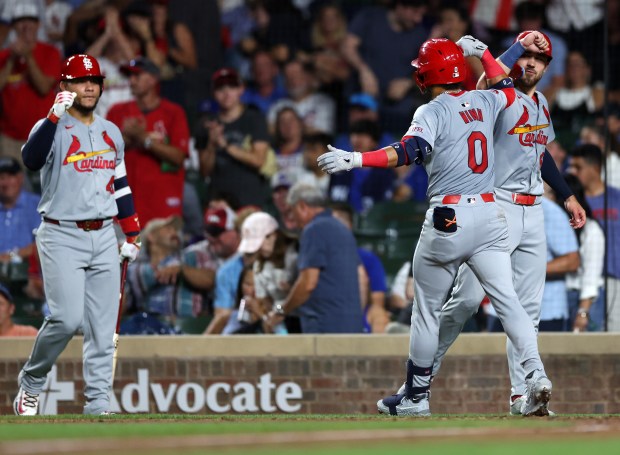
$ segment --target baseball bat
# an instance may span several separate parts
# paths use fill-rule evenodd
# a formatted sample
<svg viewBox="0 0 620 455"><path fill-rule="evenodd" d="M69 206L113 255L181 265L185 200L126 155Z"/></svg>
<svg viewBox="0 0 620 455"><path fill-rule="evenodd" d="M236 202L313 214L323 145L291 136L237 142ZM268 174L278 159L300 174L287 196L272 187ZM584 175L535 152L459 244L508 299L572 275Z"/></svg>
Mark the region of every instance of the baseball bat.
<svg viewBox="0 0 620 455"><path fill-rule="evenodd" d="M124 292L127 270L129 261L126 257L122 263L121 275L120 288L119 307L118 311L116 327L113 339L114 348L113 357L112 384L114 383L115 373L117 361L118 349L120 327L122 315L122 301Z"/></svg>

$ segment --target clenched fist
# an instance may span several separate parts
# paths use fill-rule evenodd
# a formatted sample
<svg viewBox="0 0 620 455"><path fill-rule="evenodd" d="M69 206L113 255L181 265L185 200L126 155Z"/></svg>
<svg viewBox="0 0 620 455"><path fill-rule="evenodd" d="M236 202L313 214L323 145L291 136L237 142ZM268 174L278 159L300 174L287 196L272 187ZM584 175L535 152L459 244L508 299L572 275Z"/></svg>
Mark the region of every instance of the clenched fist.
<svg viewBox="0 0 620 455"><path fill-rule="evenodd" d="M69 109L73 104L74 100L77 95L75 92L61 91L56 95L53 107L50 111L50 115L52 115L59 119L63 116L67 109Z"/></svg>
<svg viewBox="0 0 620 455"><path fill-rule="evenodd" d="M362 167L362 157L360 152L350 152L336 148L330 145L328 145L329 152L323 154L318 157L317 160L319 167L325 172L331 174L343 171L349 171L354 168Z"/></svg>
<svg viewBox="0 0 620 455"><path fill-rule="evenodd" d="M482 58L482 56L488 48L486 44L470 35L465 35L459 39L456 43L462 50L465 57L474 56L478 58Z"/></svg>

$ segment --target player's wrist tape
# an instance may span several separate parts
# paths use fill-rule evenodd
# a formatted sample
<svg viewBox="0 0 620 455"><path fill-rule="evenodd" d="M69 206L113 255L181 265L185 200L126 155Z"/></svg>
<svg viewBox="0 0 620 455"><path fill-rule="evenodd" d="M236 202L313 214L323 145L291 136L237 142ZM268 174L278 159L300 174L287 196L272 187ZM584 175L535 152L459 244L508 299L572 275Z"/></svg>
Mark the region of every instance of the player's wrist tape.
<svg viewBox="0 0 620 455"><path fill-rule="evenodd" d="M524 47L520 41L517 41L498 58L503 64L509 68L511 68L516 64L517 60L521 57L525 50Z"/></svg>
<svg viewBox="0 0 620 455"><path fill-rule="evenodd" d="M47 117L52 123L57 124L60 119L59 117L55 115L53 109L48 113Z"/></svg>
<svg viewBox="0 0 620 455"><path fill-rule="evenodd" d="M498 76L506 74L501 67L495 60L489 50L487 48L483 54L481 58L481 62L484 70L486 74L486 79L492 79Z"/></svg>
<svg viewBox="0 0 620 455"><path fill-rule="evenodd" d="M137 214L132 214L134 215L118 220L120 225L123 232L126 236L128 240L127 240L130 244L129 238L136 237L140 234L140 227L139 220Z"/></svg>
<svg viewBox="0 0 620 455"><path fill-rule="evenodd" d="M353 167L367 167L388 168L388 158L387 153L385 149L378 149L380 150L371 151L363 153L356 152L359 156L361 166L356 166L356 156L354 156L353 161Z"/></svg>

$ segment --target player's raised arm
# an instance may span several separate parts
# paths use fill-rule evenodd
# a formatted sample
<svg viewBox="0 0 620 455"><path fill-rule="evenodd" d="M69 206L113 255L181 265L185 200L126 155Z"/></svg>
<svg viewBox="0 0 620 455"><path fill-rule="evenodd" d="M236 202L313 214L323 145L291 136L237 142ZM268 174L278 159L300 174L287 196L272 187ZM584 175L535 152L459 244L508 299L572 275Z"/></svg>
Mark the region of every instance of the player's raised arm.
<svg viewBox="0 0 620 455"><path fill-rule="evenodd" d="M541 53L551 58L551 49L549 40L544 33L537 31L524 31L517 36L513 45L500 56L496 60L503 70L514 79L521 77L523 69L516 64L519 58L526 52L530 52ZM486 89L491 85L485 69L485 73L482 74L477 84L477 89Z"/></svg>

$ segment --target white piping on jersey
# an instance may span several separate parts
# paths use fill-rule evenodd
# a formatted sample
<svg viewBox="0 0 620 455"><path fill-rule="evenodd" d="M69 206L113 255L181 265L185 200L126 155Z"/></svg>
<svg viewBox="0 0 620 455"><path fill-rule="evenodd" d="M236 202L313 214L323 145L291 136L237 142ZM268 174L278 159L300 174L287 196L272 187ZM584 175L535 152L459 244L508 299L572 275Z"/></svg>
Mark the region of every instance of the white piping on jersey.
<svg viewBox="0 0 620 455"><path fill-rule="evenodd" d="M122 197L132 193L131 190L132 189L128 186L127 186L115 191L114 194L115 199L118 199Z"/></svg>
<svg viewBox="0 0 620 455"><path fill-rule="evenodd" d="M116 165L115 170L115 179L119 179L126 176L127 175L126 168L124 161L122 159L121 163Z"/></svg>

